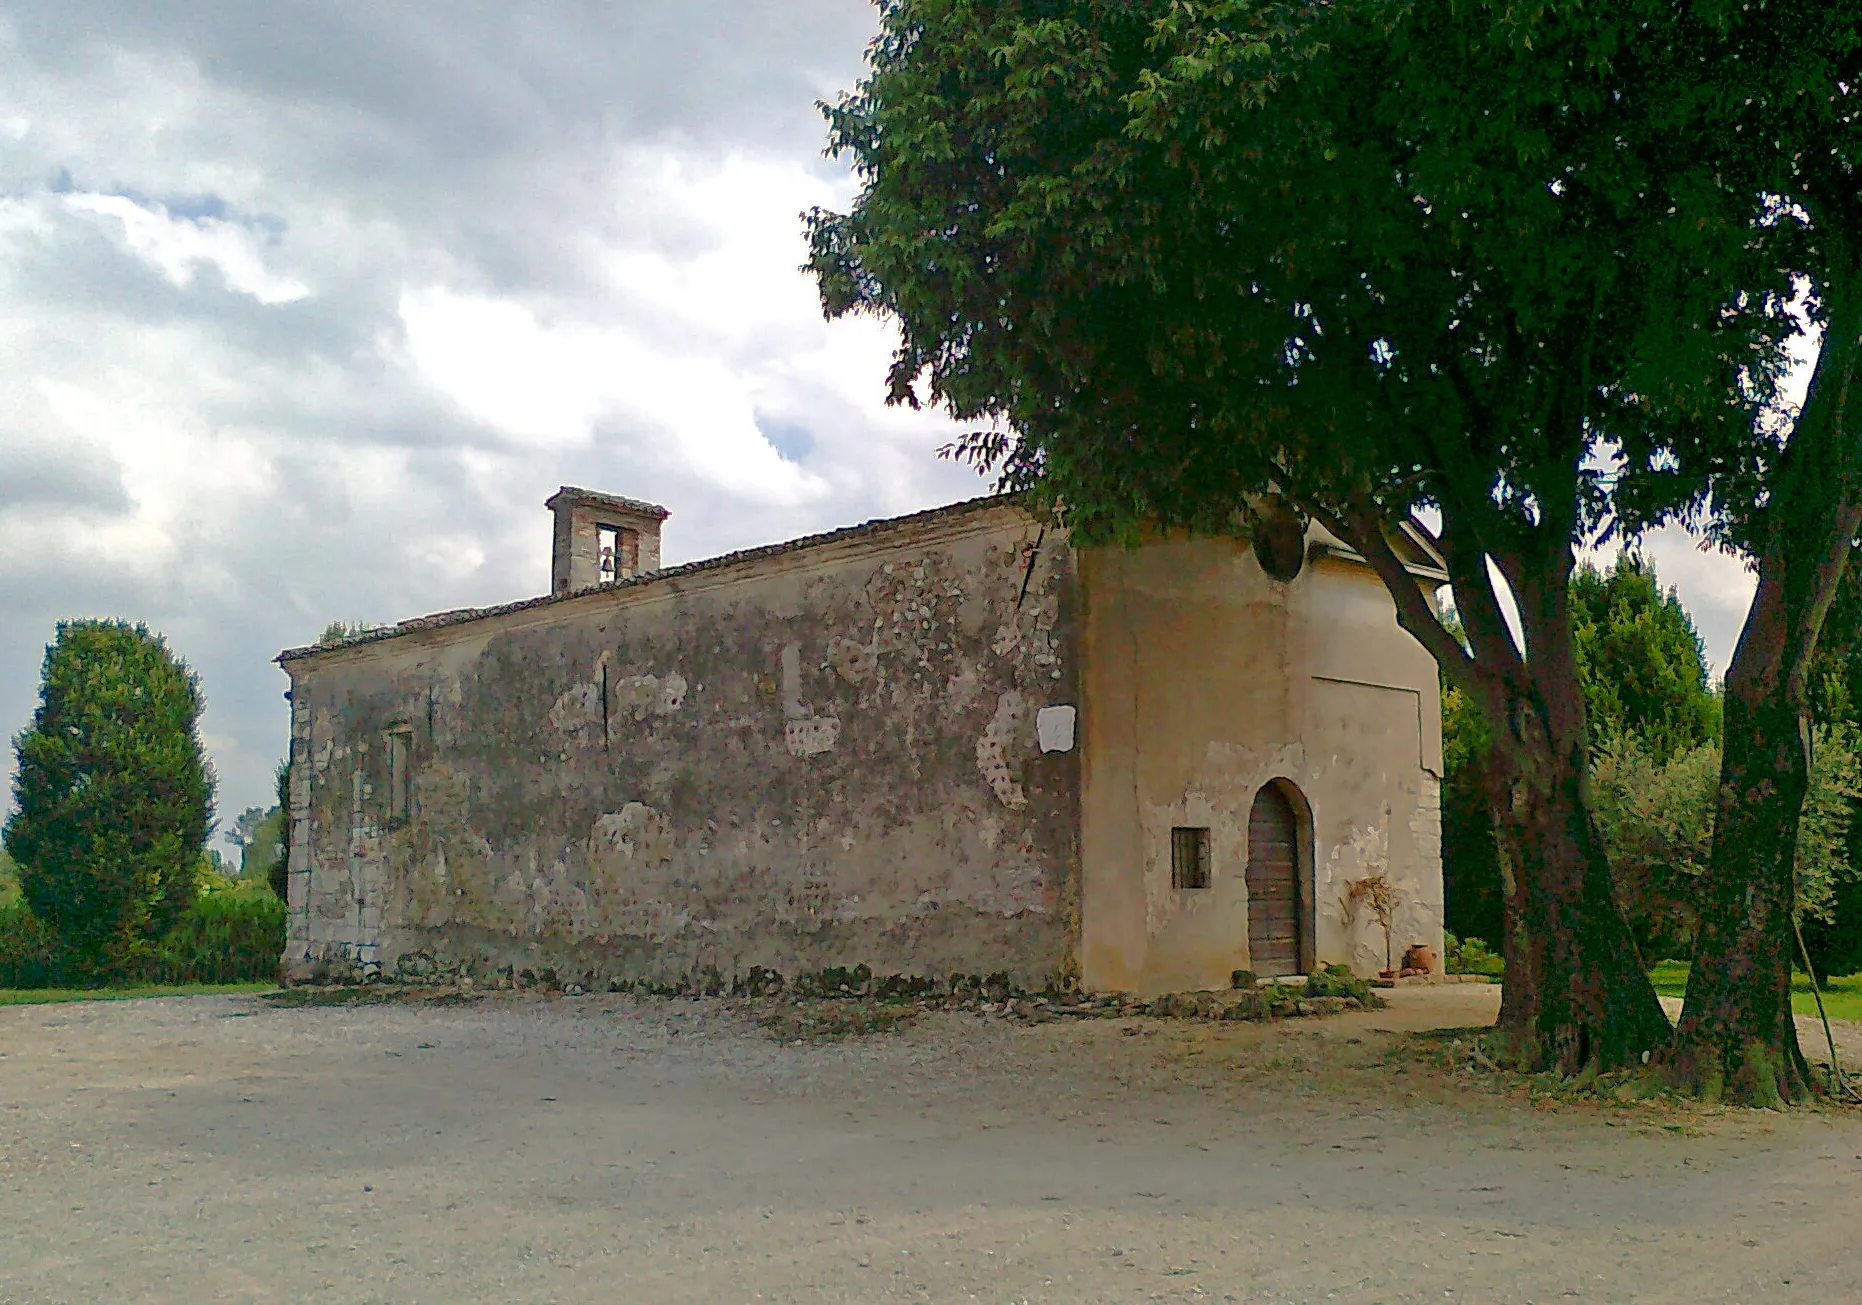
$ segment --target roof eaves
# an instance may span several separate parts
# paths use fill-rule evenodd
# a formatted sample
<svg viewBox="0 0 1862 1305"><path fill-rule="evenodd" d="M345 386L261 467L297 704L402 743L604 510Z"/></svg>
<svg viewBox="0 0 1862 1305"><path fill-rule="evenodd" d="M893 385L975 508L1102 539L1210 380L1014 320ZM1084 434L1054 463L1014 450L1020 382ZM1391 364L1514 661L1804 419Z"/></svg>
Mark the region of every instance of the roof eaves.
<svg viewBox="0 0 1862 1305"><path fill-rule="evenodd" d="M1309 546L1309 555L1332 557L1366 567L1370 565L1361 553L1345 544L1328 540L1313 540ZM1403 560L1405 572L1416 578L1444 584L1449 582L1449 575L1445 568L1422 562Z"/></svg>

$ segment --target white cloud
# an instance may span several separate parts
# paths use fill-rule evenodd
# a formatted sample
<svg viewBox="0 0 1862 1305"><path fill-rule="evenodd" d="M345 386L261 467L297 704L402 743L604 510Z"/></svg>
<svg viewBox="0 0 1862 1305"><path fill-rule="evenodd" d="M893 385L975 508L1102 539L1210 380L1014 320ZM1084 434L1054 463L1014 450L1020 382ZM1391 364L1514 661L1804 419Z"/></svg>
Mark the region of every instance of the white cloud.
<svg viewBox="0 0 1862 1305"><path fill-rule="evenodd" d="M1706 545L1683 529L1671 526L1652 531L1632 544L1652 562L1663 589L1677 589L1703 641L1709 672L1717 678L1725 673L1744 622L1757 579L1744 560ZM1624 546L1620 542L1589 553L1585 559L1602 568L1612 565Z"/></svg>
<svg viewBox="0 0 1862 1305"><path fill-rule="evenodd" d="M274 273L264 266L255 232L248 227L212 217L176 218L160 203L144 206L122 195L72 194L62 197L70 210L114 219L128 248L180 288L192 286L197 269L203 264L217 268L231 291L245 294L266 305L289 303L310 295L310 288L300 280Z"/></svg>
<svg viewBox="0 0 1862 1305"><path fill-rule="evenodd" d="M794 506L823 497L825 483L778 453L758 429L748 383L712 354L666 352L633 330L572 323L544 327L525 307L505 301L430 290L405 294L400 307L412 358L425 377L464 411L520 441L539 446L587 445L600 422L620 421L635 429L632 447L651 463L682 465L707 484L735 496Z"/></svg>

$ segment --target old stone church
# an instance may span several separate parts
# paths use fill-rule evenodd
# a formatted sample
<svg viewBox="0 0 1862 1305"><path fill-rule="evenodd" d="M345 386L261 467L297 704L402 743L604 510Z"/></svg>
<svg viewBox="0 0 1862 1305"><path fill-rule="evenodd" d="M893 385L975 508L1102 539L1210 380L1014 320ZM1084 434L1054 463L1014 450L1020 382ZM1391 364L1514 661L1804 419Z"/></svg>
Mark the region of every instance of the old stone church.
<svg viewBox="0 0 1862 1305"><path fill-rule="evenodd" d="M984 499L681 566L659 567L662 507L567 487L555 495L551 593L500 607L442 613L279 657L292 683L289 975L396 965L410 955L487 973L510 965L601 982L865 965L881 976L1007 973L1027 987L1055 981L1142 993L1227 986L1235 969L1287 976L1339 961L1371 974L1384 965L1383 932L1343 900L1352 880L1380 873L1396 888L1395 948L1441 941L1440 720L1436 671L1363 561L1315 526L1270 573L1249 544L1229 539L1163 540L1133 550L1076 548L1007 499ZM1405 540L1419 586L1443 581L1426 549Z"/></svg>

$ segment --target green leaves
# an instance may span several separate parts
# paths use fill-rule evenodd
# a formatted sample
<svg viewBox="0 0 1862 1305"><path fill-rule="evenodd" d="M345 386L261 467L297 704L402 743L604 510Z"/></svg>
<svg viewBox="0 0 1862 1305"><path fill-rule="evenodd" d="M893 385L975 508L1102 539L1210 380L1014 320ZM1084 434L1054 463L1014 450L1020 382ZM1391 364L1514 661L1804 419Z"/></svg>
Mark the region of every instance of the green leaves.
<svg viewBox="0 0 1862 1305"><path fill-rule="evenodd" d="M868 79L829 111L831 149L851 154L864 188L849 214L811 213L812 262L828 313L882 312L903 328L890 388L895 402L938 401L960 418L1006 424L1013 438L963 446L1011 487L1037 489L1085 536L1122 534L1144 516L1184 524L1227 521L1239 501L1272 488L1337 508L1350 487L1366 487L1393 521L1423 506L1456 513L1487 549L1514 548L1554 499L1550 520L1587 533L1609 525L1618 488L1636 525L1698 501L1705 471L1679 476L1674 439L1742 438L1773 376L1779 276L1754 233L1756 190L1727 182L1725 160L1699 144L1717 99L1689 91L1718 29L1650 1L1600 13L1580 4L1316 3L1014 0L969 4L906 0L888 7ZM1613 446L1624 464L1610 485L1587 487L1577 468Z"/></svg>
<svg viewBox="0 0 1862 1305"><path fill-rule="evenodd" d="M85 964L106 971L147 953L151 943L186 913L211 820L213 781L196 730L201 704L197 680L146 627L103 621L62 622L45 658L40 701L32 726L15 738L19 772L16 810L4 829L5 846L19 867L22 892L35 915Z"/></svg>
<svg viewBox="0 0 1862 1305"><path fill-rule="evenodd" d="M1579 671L1591 738L1602 745L1629 735L1659 765L1718 737L1720 710L1709 683L1701 638L1674 591L1663 591L1653 568L1640 556L1625 552L1607 574L1584 566L1572 577L1571 604Z"/></svg>

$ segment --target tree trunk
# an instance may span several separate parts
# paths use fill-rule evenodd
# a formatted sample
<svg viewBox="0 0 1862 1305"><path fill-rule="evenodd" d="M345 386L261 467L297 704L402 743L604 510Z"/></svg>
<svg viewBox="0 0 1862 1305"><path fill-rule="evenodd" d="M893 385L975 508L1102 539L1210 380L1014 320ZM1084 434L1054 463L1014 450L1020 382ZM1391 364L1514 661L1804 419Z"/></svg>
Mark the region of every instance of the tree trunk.
<svg viewBox="0 0 1862 1305"><path fill-rule="evenodd" d="M1490 749L1479 765L1479 786L1484 795L1501 883L1502 922L1501 951L1504 963L1501 1006L1495 1027L1515 1039L1532 1037L1539 1017L1539 987L1534 956L1528 949L1530 935L1524 923L1525 905L1519 868L1522 859L1516 843L1516 825L1512 816L1510 788L1495 783L1497 760Z"/></svg>
<svg viewBox="0 0 1862 1305"><path fill-rule="evenodd" d="M1539 1014L1539 986L1535 959L1528 949L1529 934L1524 923L1525 905L1518 869L1518 857L1509 834L1502 835L1498 824L1499 816L1496 808L1495 840L1500 861L1503 889L1503 925L1502 952L1504 963L1502 1001L1496 1027L1512 1035L1530 1035L1537 1025Z"/></svg>
<svg viewBox="0 0 1862 1305"><path fill-rule="evenodd" d="M1639 959L1615 898L1606 855L1583 796L1586 785L1583 751L1563 755L1528 737L1513 751L1516 776L1507 816L1514 850L1519 942L1508 952L1508 977L1523 977L1529 986L1502 1014L1526 1040L1515 1053L1523 1063L1569 1075L1636 1066L1667 1044L1672 1030Z"/></svg>
<svg viewBox="0 0 1862 1305"><path fill-rule="evenodd" d="M1398 620L1480 704L1489 732L1488 779L1497 839L1511 874L1502 1027L1513 1036L1512 1058L1532 1069L1555 1068L1567 1075L1639 1065L1667 1043L1672 1031L1641 964L1613 893L1607 857L1589 810L1584 714L1568 607L1569 577L1574 565L1569 523L1551 519L1540 529L1528 567L1519 557L1501 560L1518 600L1529 658L1515 646L1488 574L1489 547L1464 535L1448 516L1437 542L1446 563L1470 649L1451 639L1390 546L1380 517L1368 508L1327 523L1372 563L1397 603Z"/></svg>
<svg viewBox="0 0 1862 1305"><path fill-rule="evenodd" d="M1673 1080L1706 1098L1769 1106L1806 1099L1813 1085L1796 1036L1789 986L1796 954L1796 846L1810 769L1807 680L1822 623L1848 562L1862 514L1862 441L1847 434L1846 413L1862 345L1862 297L1842 293L1862 283L1862 275L1851 275L1847 285L1822 287L1828 313L1825 337L1804 409L1770 485L1758 586L1726 679L1723 757L1712 852L1699 896L1699 924L1689 986L1669 1068Z"/></svg>
<svg viewBox="0 0 1862 1305"><path fill-rule="evenodd" d="M1812 1086L1797 1038L1789 993L1794 959L1795 853L1800 815L1810 776L1803 713L1785 694L1782 585L1763 578L1725 689L1724 750L1709 868L1700 892L1694 961L1672 1059L1671 1078L1704 1098L1770 1106L1806 1100Z"/></svg>
<svg viewBox="0 0 1862 1305"><path fill-rule="evenodd" d="M1504 676L1491 711L1497 777L1506 785L1504 837L1514 864L1518 942L1508 965L1530 985L1506 1013L1526 1035L1516 1049L1516 1059L1569 1076L1638 1066L1667 1044L1672 1031L1641 962L1614 893L1607 853L1590 810L1587 729L1570 612L1570 576L1575 564L1571 524L1550 511L1536 538L1522 539L1517 552L1488 552L1514 592L1526 654ZM1498 614L1484 555L1476 567L1451 563L1458 596L1477 585L1490 599L1482 627L1492 627ZM1501 632L1487 628L1483 641L1497 642Z"/></svg>

